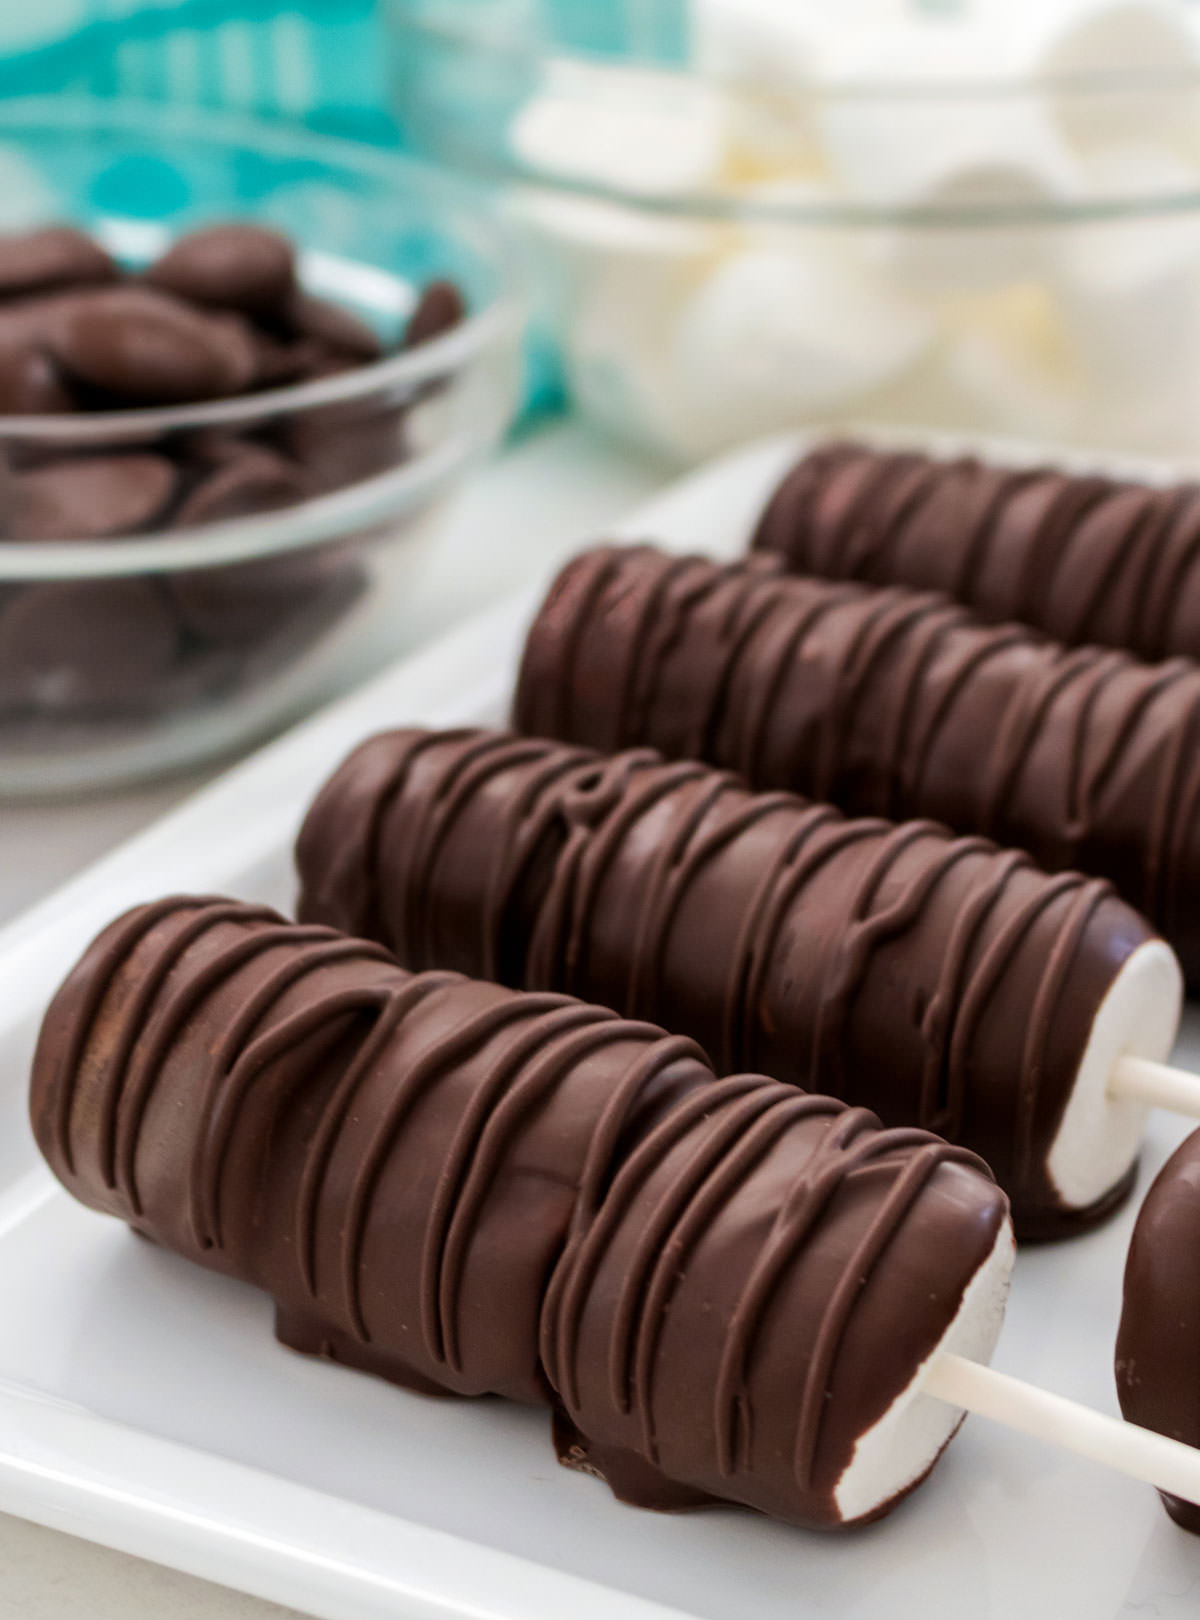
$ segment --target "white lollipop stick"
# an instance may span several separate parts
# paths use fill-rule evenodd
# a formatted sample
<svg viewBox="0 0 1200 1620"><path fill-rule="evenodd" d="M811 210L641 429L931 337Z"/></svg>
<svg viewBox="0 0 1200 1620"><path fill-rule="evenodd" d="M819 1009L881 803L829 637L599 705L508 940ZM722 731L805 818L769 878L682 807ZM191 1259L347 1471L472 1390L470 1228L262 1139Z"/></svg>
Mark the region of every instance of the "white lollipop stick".
<svg viewBox="0 0 1200 1620"><path fill-rule="evenodd" d="M1110 1096L1124 1100L1133 1101L1200 1119L1200 1076L1167 1064L1127 1055L1120 1058L1114 1066L1107 1088Z"/></svg>
<svg viewBox="0 0 1200 1620"><path fill-rule="evenodd" d="M1090 1409L1061 1396L1040 1389L951 1352L943 1351L932 1359L922 1379L922 1391L945 1402L1070 1451L1191 1502L1200 1504L1200 1450L1118 1418Z"/></svg>

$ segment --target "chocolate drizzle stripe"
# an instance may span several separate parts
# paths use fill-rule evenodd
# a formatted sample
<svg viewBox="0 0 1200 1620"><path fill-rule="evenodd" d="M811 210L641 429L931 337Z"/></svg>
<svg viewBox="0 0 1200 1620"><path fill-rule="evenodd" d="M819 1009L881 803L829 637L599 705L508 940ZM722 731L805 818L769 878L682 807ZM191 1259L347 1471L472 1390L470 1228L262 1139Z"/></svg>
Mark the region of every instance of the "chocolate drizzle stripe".
<svg viewBox="0 0 1200 1620"><path fill-rule="evenodd" d="M873 1116L751 1074L718 1081L692 1042L553 993L519 993L446 972L409 976L379 951L253 908L179 900L115 925L87 955L50 1008L36 1053L30 1112L39 1145L84 1201L122 1217L159 1244L273 1293L283 1341L430 1392L497 1393L558 1405L558 1432L623 1494L663 1506L727 1496L802 1524L840 1519L835 1487L860 1435L908 1388L1005 1223L1005 1201L978 1160L914 1130L883 1130ZM95 1134L109 1093L145 1089L138 1063L156 1059L136 1135L139 1201L106 1186ZM802 1479L780 1450L813 1409L820 1455ZM720 806L696 818L706 784L683 783L679 810L697 838L720 821ZM79 1097L67 1120L80 1168L69 1173L58 1147L58 1090L68 1083ZM387 792L388 758L372 750L370 783ZM932 1167L950 1161L968 1172L931 1186ZM338 869L361 897L356 851ZM895 1281L877 1275L880 1258L895 1246ZM78 1073L62 1074L62 1051L78 1053ZM421 789L435 790L438 773L421 769ZM872 1308L860 1317L856 1302L871 1287ZM355 801L368 825L370 793Z"/></svg>
<svg viewBox="0 0 1200 1620"><path fill-rule="evenodd" d="M561 1083L564 1073L604 1046L628 1037L614 1016L597 1009L570 1003L550 1021L542 1021L540 1040L535 1037L523 1051L520 1081L495 1094L490 1113L473 1145L460 1144L444 1174L443 1189L461 1177L461 1191L448 1212L441 1206L434 1212L445 1221L445 1233L431 1225L425 1251L423 1299L423 1326L431 1356L461 1370L455 1301L473 1236L473 1223L504 1153L513 1146L526 1115ZM628 1096L629 1077L622 1087Z"/></svg>
<svg viewBox="0 0 1200 1620"><path fill-rule="evenodd" d="M273 944L286 945L290 938L290 924L267 925L266 936L249 935L216 956L207 966L163 997L154 1024L144 1024L142 1016L184 954L217 923L241 920L233 910L203 916L176 937L171 951L160 956L157 972L143 981L135 1014L125 1025L125 1039L112 1064L114 1102L117 1098L114 1164L111 1185L121 1188L130 1199L135 1212L140 1212L140 1200L134 1176L138 1136L159 1068L187 1020L218 984ZM211 1108L213 1090L220 1080L210 1075L201 1103L202 1116ZM311 929L302 944L328 939L328 930Z"/></svg>
<svg viewBox="0 0 1200 1620"><path fill-rule="evenodd" d="M946 591L993 623L1016 617L1064 642L1125 647L1143 658L1200 657L1200 493L1195 483L1163 488L1094 475L1070 475L1045 467L992 467L969 456L942 461L911 451L888 451L843 442L817 447L786 473L762 513L751 544L755 554L780 557L793 572L838 580Z"/></svg>
<svg viewBox="0 0 1200 1620"><path fill-rule="evenodd" d="M778 931L793 902L818 863L807 864L805 852L809 842L841 820L830 806L807 807L798 822L792 814L798 806L783 795L755 796L756 816L730 817L727 825L739 834L756 821L781 812L796 824L773 862L764 862L735 942L734 956L735 970L730 976L721 1016L721 1040L717 1060L721 1072L754 1068L764 979L774 959ZM696 853L695 864L697 869L717 851L710 847ZM823 847L830 857L846 845L834 838Z"/></svg>
<svg viewBox="0 0 1200 1620"><path fill-rule="evenodd" d="M994 864L988 879L958 913L943 956L939 980L921 1018L927 1056L923 1077L921 1124L936 1120L939 1133L954 1141L960 1135L969 1086L966 1054L970 1052L978 1019L987 1000L982 996L975 1002L976 1023L963 1020L962 1013L967 1004L968 963L986 921L997 907L1016 873L1031 870L1032 862L1021 851L1005 851ZM1040 1075L1042 1053L1036 1053ZM1030 920L1027 916L1021 922L1027 928Z"/></svg>
<svg viewBox="0 0 1200 1620"><path fill-rule="evenodd" d="M754 1158L761 1134L757 1128L772 1108L785 1102L795 1111L802 1111L804 1099L797 1096L781 1098L775 1087L760 1087L731 1105L715 1105L708 1114L709 1128L700 1147L694 1146L685 1166L667 1186L639 1229L636 1248L626 1267L613 1317L607 1358L610 1371L610 1398L618 1412L633 1412L639 1365L640 1325L653 1321L655 1280L663 1253L671 1254L672 1237L692 1204L704 1191L713 1176L731 1177ZM621 1214L620 1196L629 1183L618 1179L610 1196L617 1217ZM647 1418L643 1425L643 1445L652 1461L657 1458L653 1435L647 1432Z"/></svg>
<svg viewBox="0 0 1200 1620"><path fill-rule="evenodd" d="M142 980L123 1026L121 1040L111 1061L112 1082L103 1100L100 1132L106 1185L126 1192L136 1213L140 1209L133 1165L143 1108L153 1082L153 1071L146 1067L146 1057L157 1057L173 1037L176 1026L171 1005L160 1015L164 1040L141 1048L146 1015L182 954L217 923L238 919L238 907L217 908L198 913L173 941L171 949L160 956L154 972ZM180 1022L194 1004L188 989L184 989ZM126 1068L136 1077L126 1085Z"/></svg>
<svg viewBox="0 0 1200 1620"><path fill-rule="evenodd" d="M398 733L375 741L349 760L316 804L300 846L305 892L323 896L321 915L350 924L359 908L349 889L341 913L329 858L375 816L371 791L392 780L386 752L406 759L421 735L422 772L392 796L376 869L361 876L389 896L387 907L425 918L420 935L382 939L410 966L436 960L449 941L454 963L474 972L497 968L505 982L529 989L572 993L681 1028L701 1041L723 1074L756 1068L963 1140L998 1165L1024 1222L1059 1207L1045 1167L1100 998L1123 959L1149 932L1099 884L1078 928L1072 907L1083 878L1047 878L1028 860L975 837L954 838L934 823L852 819L781 792L750 794L733 777L690 760L664 763L645 750L602 758L581 747L488 735L485 754L475 734ZM719 930L709 971L695 940L710 918ZM1053 1015L1038 1012L1054 981ZM456 919L450 933L438 919L447 905Z"/></svg>
<svg viewBox="0 0 1200 1620"><path fill-rule="evenodd" d="M74 1174L75 1168L70 1122L80 1064L98 1012L110 989L109 979L101 973L91 974L84 971L91 966L90 955L101 951L101 940L75 972L83 981L83 999L72 1026L70 1036L57 1065L53 1083L54 1148L69 1174ZM165 900L152 907L130 913L109 929L103 939L106 957L119 962L159 920L171 914L174 907L171 901ZM101 1123L100 1139L106 1185L111 1185L111 1120L110 1116ZM205 902L197 899L194 906L199 907Z"/></svg>
<svg viewBox="0 0 1200 1620"><path fill-rule="evenodd" d="M414 761L429 744L423 739L415 738L411 749L396 761L390 780L376 800L376 809L372 824L367 830L365 843L367 868L369 872L378 870L381 852L381 842L390 806L397 795L402 791ZM383 921L378 909L386 903L387 896L368 880L365 886L372 909L372 919L365 924L367 930L373 938ZM464 730L454 733L455 737L469 735ZM402 927L404 913L395 921ZM398 936L403 939L407 937L402 930Z"/></svg>
<svg viewBox="0 0 1200 1620"><path fill-rule="evenodd" d="M802 1485L812 1481L817 1457L825 1400L836 1355L858 1295L865 1286L902 1219L938 1165L954 1157L955 1150L936 1141L919 1148L905 1164L885 1199L879 1206L855 1254L845 1266L823 1316L806 1379L795 1441L795 1473ZM847 1174L888 1148L876 1137L862 1144L857 1164L849 1167Z"/></svg>
<svg viewBox="0 0 1200 1620"><path fill-rule="evenodd" d="M1189 740L1200 727L1200 668L1178 661L1146 667L1113 650L1057 647L1017 625L986 626L973 621L962 607L931 594L772 575L744 564L724 567L695 558L689 567L705 605L679 620L690 577L676 568L670 656L648 634L642 646L613 648L623 661L638 660L646 689L660 696L643 704L639 724L615 713L613 692L597 673L604 648L589 627L564 620L576 595L566 584L553 593L531 631L517 713L526 723L540 719L539 683L567 688L574 721L561 740L595 746L615 735L677 755L682 750L676 694L687 693L689 733L703 735L710 764L740 769L758 789L786 788L830 800L851 814L925 817L1026 849L1052 870L1077 865L1115 882L1130 902L1170 929L1189 978L1200 980L1200 853L1176 820L1200 789L1200 762ZM659 559L643 548L605 549L569 564L564 574L608 578L613 597L629 597L659 573ZM739 612L754 621L753 633L737 641L736 658L714 624L737 624ZM1035 507L1056 497L1034 482L1027 492ZM614 618L608 638L619 643L627 628ZM608 597L601 591L593 611L603 619Z"/></svg>
<svg viewBox="0 0 1200 1620"><path fill-rule="evenodd" d="M1065 990L1070 964L1081 943L1095 910L1106 894L1106 884L1094 882L1077 886L1065 923L1055 942L1044 972L1026 1034L1025 1052L1019 1079L1016 1140L1018 1165L1022 1174L1028 1174L1033 1161L1034 1122L1042 1081L1042 1068L1052 1020Z"/></svg>
<svg viewBox="0 0 1200 1620"><path fill-rule="evenodd" d="M920 916L934 887L943 880L950 866L989 847L982 841L949 847L941 863L930 866L923 880L908 885L890 906L871 911L878 889L903 854L932 831L928 823L912 822L894 827L879 842L878 849L848 907L851 927L827 954L823 967L823 988L814 1029L813 1075L832 1073L842 1080L840 1055L846 1048L846 1026L852 1002L861 987L873 955L881 941L902 932ZM926 1125L925 1115L913 1122Z"/></svg>
<svg viewBox="0 0 1200 1620"><path fill-rule="evenodd" d="M1085 648L1035 671L1025 686L1014 685L1007 706L999 717L999 725L983 761L981 798L983 831L992 834L1000 826L1026 760L1053 704L1075 683L1087 684L1096 667L1096 654ZM1075 727L1069 759L1071 781L1078 779L1080 729Z"/></svg>
<svg viewBox="0 0 1200 1620"><path fill-rule="evenodd" d="M404 1120L425 1091L431 1087L442 1072L462 1062L477 1047L508 1026L535 1011L553 1011L559 1006L557 999L538 996L526 1002L513 1001L486 1008L439 1040L408 1068L400 1084L393 1089L355 1173L347 1203L341 1241L341 1285L345 1306L355 1334L365 1343L372 1342L360 1291L360 1263L363 1235L378 1177L387 1155Z"/></svg>
<svg viewBox="0 0 1200 1620"><path fill-rule="evenodd" d="M583 1308L605 1249L622 1218L628 1202L657 1163L689 1135L696 1122L715 1112L729 1100L753 1099L762 1086L757 1076L737 1076L717 1082L702 1095L685 1100L651 1133L619 1169L600 1213L573 1247L570 1267L560 1266L561 1283L556 1279L543 1318L543 1358L549 1379L569 1410L579 1405L575 1360ZM610 1396L621 1410L624 1387L622 1379L614 1373Z"/></svg>
<svg viewBox="0 0 1200 1620"><path fill-rule="evenodd" d="M315 1130L302 1166L296 1209L295 1241L305 1285L311 1298L315 1300L319 1293L316 1262L317 1227L325 1175L338 1137L364 1079L369 1076L406 1017L421 1001L456 980L452 974L430 974L403 982L399 988L364 995L352 989L345 994L345 1005L337 1010L353 1011L357 994L359 1010L376 1010L374 1026L332 1093ZM345 1269L345 1247L342 1248L343 1265L336 1288L338 1298L350 1298L355 1282Z"/></svg>
<svg viewBox="0 0 1200 1620"><path fill-rule="evenodd" d="M1013 914L988 947L958 1004L958 1018L950 1040L951 1095L961 1083L976 1024L980 1021L990 998L995 994L1007 964L1019 949L1022 939L1034 919L1066 895L1093 888L1086 880L1072 872L1052 878L1033 892L1023 908ZM1041 1076L1043 1064L1041 1047L1049 1035L1049 1020L1043 1016L1031 1020L1025 1042L1025 1065L1017 1079L1018 1102L1017 1119L1022 1122L1034 1104L1030 1076ZM1025 1125L1018 1122L1016 1134L1018 1151L1025 1134Z"/></svg>
<svg viewBox="0 0 1200 1620"><path fill-rule="evenodd" d="M557 1385L557 1370L563 1366L564 1299L569 1291L574 1302L590 1280L589 1271L578 1262L581 1249L600 1212L631 1102L639 1090L680 1060L706 1061L695 1043L682 1036L660 1037L631 1068L627 1083L614 1091L597 1126L581 1175L579 1192L561 1255L548 1285L539 1331L540 1356L552 1383Z"/></svg>
<svg viewBox="0 0 1200 1620"><path fill-rule="evenodd" d="M642 1451L653 1461L659 1460L654 1425L655 1369L660 1337L677 1279L688 1265L693 1245L712 1230L720 1212L729 1205L747 1179L796 1121L829 1111L820 1100L801 1094L756 1098L754 1116L748 1124L736 1116L710 1135L705 1158L694 1179L678 1178L671 1189L672 1199L659 1207L665 1224L654 1233L660 1239L655 1250L650 1249L650 1230L640 1246L621 1302L626 1314L616 1318L625 1335L612 1346L614 1372L625 1369L621 1390L621 1409L635 1411L640 1430ZM801 1174L805 1184L815 1179L814 1162L824 1157L830 1137L853 1128L851 1113L841 1113ZM736 1331L737 1312L725 1333ZM721 1433L719 1407L717 1433Z"/></svg>
<svg viewBox="0 0 1200 1620"><path fill-rule="evenodd" d="M375 1014L381 1001L378 990L354 988L331 994L295 1012L246 1047L228 1074L217 1073L203 1096L201 1113L202 1125L197 1135L189 1182L194 1238L199 1248L221 1248L220 1184L225 1152L236 1129L238 1110L250 1089L263 1071L304 1043L312 1035L340 1019L349 1020L360 1013ZM309 973L323 964L316 962L305 965Z"/></svg>

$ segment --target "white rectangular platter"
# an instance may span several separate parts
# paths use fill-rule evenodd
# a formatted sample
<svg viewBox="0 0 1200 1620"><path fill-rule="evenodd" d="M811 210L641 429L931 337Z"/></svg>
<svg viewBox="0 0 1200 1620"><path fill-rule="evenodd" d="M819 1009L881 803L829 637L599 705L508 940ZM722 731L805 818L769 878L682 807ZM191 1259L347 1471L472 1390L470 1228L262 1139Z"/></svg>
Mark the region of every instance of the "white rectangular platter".
<svg viewBox="0 0 1200 1620"><path fill-rule="evenodd" d="M0 933L0 1508L337 1620L665 1620L669 1613L714 1620L1107 1620L1123 1615L1193 1620L1200 1600L1200 1543L1169 1524L1152 1491L972 1419L926 1485L882 1525L844 1537L808 1535L734 1509L670 1518L619 1505L601 1484L555 1465L546 1415L494 1402L433 1401L294 1355L275 1344L267 1299L136 1241L119 1225L75 1206L39 1164L24 1116L28 1057L46 999L87 940L120 909L166 892L220 892L292 906L291 841L311 792L357 740L387 725L497 723L503 721L523 632L544 580L309 721L238 768ZM1123 1264L1136 1204L1083 1240L1022 1252L997 1366L1106 1410L1116 1410L1111 1367ZM746 451L684 482L622 526L624 534L732 555L797 441ZM1148 1136L1137 1197L1187 1126L1158 1115ZM1200 1068L1200 1025L1191 1013L1178 1061Z"/></svg>

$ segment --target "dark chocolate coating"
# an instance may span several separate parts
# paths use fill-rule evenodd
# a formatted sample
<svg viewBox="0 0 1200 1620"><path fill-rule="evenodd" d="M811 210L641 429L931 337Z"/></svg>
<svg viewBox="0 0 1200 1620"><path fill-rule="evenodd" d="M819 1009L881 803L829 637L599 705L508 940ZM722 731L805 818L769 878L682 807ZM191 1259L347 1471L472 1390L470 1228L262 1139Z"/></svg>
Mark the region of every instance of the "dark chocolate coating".
<svg viewBox="0 0 1200 1620"><path fill-rule="evenodd" d="M466 312L462 295L453 283L443 280L431 282L423 291L405 330L405 348L412 348L443 334L462 322Z"/></svg>
<svg viewBox="0 0 1200 1620"><path fill-rule="evenodd" d="M738 1074L681 1103L626 1159L592 1222L574 1238L549 1287L542 1322L543 1361L561 1407L555 1436L564 1461L602 1474L619 1498L683 1508L702 1498L729 1497L793 1523L834 1526L833 1493L861 1434L883 1416L907 1382L896 1374L926 1361L957 1312L963 1282L991 1250L1001 1226L1001 1211L965 1165L946 1166L948 1149L920 1131L878 1132L873 1115L754 1076Z"/></svg>
<svg viewBox="0 0 1200 1620"><path fill-rule="evenodd" d="M699 757L738 771L757 787L786 789L836 803L849 813L928 818L1026 850L1051 872L1074 868L1106 879L1175 946L1191 984L1200 983L1200 669L1181 660L1149 666L1113 650L1063 647L1017 625L985 626L939 595L781 576L765 557L727 568L642 547L587 552L564 568L529 632L515 706L520 729L609 750L645 743L672 757Z"/></svg>
<svg viewBox="0 0 1200 1620"><path fill-rule="evenodd" d="M327 349L341 353L361 364L378 359L383 353L383 346L377 334L360 318L347 308L297 289L283 310L284 323L293 336L315 340Z"/></svg>
<svg viewBox="0 0 1200 1620"><path fill-rule="evenodd" d="M700 1043L721 1075L751 1069L870 1108L889 1125L920 1125L981 1154L1011 1198L1018 1235L1040 1238L1075 1229L1109 1210L1129 1186L1127 1177L1091 1210L1066 1210L1045 1169L1098 1008L1121 966L1152 932L1105 884L1069 874L1048 878L1025 856L927 824L855 820L784 794L753 794L732 777L696 763L664 764L647 750L602 759L586 749L494 733L409 731L382 734L357 748L323 788L305 820L297 846L301 918L381 941L409 969L450 968L530 990L564 991L687 1034Z"/></svg>
<svg viewBox="0 0 1200 1620"><path fill-rule="evenodd" d="M117 279L120 271L111 256L85 232L73 226L47 226L24 234L0 236L0 299L41 293L64 287L106 283Z"/></svg>
<svg viewBox="0 0 1200 1620"><path fill-rule="evenodd" d="M180 628L163 589L154 579L118 578L75 581L45 581L20 589L0 607L0 711L48 715L93 716L154 711L163 681L172 673L179 652Z"/></svg>
<svg viewBox="0 0 1200 1620"><path fill-rule="evenodd" d="M171 404L217 398L241 392L254 378L257 362L249 330L237 315L197 311L181 300L149 287L131 285L76 295L53 343L56 360L72 378L116 400L139 405Z"/></svg>
<svg viewBox="0 0 1200 1620"><path fill-rule="evenodd" d="M60 414L77 409L77 403L49 353L35 342L22 343L10 341L0 348L0 415L37 415Z"/></svg>
<svg viewBox="0 0 1200 1620"><path fill-rule="evenodd" d="M1020 620L1068 644L1099 644L1127 649L1150 661L1178 655L1200 660L1200 485L1154 487L1108 477L1071 475L1048 467L1001 468L968 456L944 461L910 451L882 451L851 443L830 443L804 456L774 491L754 534L753 547L780 555L796 573L944 591L990 622Z"/></svg>
<svg viewBox="0 0 1200 1620"><path fill-rule="evenodd" d="M1125 1267L1123 1306L1116 1348L1115 1370L1120 1407L1127 1420L1193 1446L1200 1446L1200 1134L1198 1130L1183 1142L1156 1177L1139 1212ZM1200 1507L1164 1492L1162 1501L1171 1517L1184 1528L1200 1535Z"/></svg>
<svg viewBox="0 0 1200 1620"><path fill-rule="evenodd" d="M250 562L174 573L165 584L187 630L204 639L248 650L270 646L273 640L285 640L315 615L332 624L361 590L360 571L353 560L324 550L264 558Z"/></svg>
<svg viewBox="0 0 1200 1620"><path fill-rule="evenodd" d="M804 1525L838 1523L833 1493L859 1435L890 1407L942 1336L1005 1226L1005 1199L977 1160L920 1131L883 1132L870 1114L751 1075L717 1083L693 1044L561 996L521 994L447 973L407 975L380 948L227 901L176 899L136 909L107 928L66 980L43 1021L31 1083L31 1119L40 1150L73 1195L192 1260L270 1291L284 1342L425 1390L553 1402L566 1460L603 1470L619 1494L660 1507L725 1497Z"/></svg>
<svg viewBox="0 0 1200 1620"><path fill-rule="evenodd" d="M295 413L281 424L277 436L284 451L301 466L310 492L323 493L378 475L404 460L407 406L393 404L381 397L336 402Z"/></svg>
<svg viewBox="0 0 1200 1620"><path fill-rule="evenodd" d="M319 381L382 358L386 345L354 311L305 291L297 282L295 250L285 236L264 226L234 221L181 236L142 274L124 270L83 233L65 226L0 240L0 417L102 413L188 405ZM265 410L249 428L177 430L171 421L132 430L124 423L112 447L66 451L62 439L9 434L0 451L11 469L37 473L28 487L0 494L0 537L17 540L141 534L161 522L177 527L209 524L285 507L384 472L408 456L405 420L420 391L404 396L357 397L303 412ZM429 339L462 319L466 308L456 287L437 279L423 290L400 347ZM169 460L174 468L162 499L145 479L134 489L134 449L155 453L157 478ZM113 457L108 487L94 489L104 455ZM39 475L50 463L62 468L56 481Z"/></svg>
<svg viewBox="0 0 1200 1620"><path fill-rule="evenodd" d="M264 446L231 438L226 453L177 506L173 514L173 525L177 527L226 521L254 513L275 510L294 504L303 497L304 487L301 471L294 463Z"/></svg>
<svg viewBox="0 0 1200 1620"><path fill-rule="evenodd" d="M11 536L25 540L65 540L102 538L133 533L150 527L164 514L176 490L177 474L173 463L164 456L147 451L69 456L14 474L9 494Z"/></svg>
<svg viewBox="0 0 1200 1620"><path fill-rule="evenodd" d="M236 222L200 229L177 240L144 274L144 281L197 304L233 309L249 315L275 315L292 293L295 282L295 261L291 243L280 233L255 224Z"/></svg>

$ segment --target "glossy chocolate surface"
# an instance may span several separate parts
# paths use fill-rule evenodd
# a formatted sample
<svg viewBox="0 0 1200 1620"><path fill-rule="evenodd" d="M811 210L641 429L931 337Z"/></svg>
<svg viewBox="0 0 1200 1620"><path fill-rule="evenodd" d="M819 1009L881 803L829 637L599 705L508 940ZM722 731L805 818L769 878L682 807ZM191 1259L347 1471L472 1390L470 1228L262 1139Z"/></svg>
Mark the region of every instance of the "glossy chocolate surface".
<svg viewBox="0 0 1200 1620"><path fill-rule="evenodd" d="M754 794L732 777L696 763L665 764L647 750L602 759L586 749L496 733L408 731L382 734L359 747L330 779L307 815L297 846L301 918L379 940L409 969L449 968L530 990L564 991L693 1036L723 1075L749 1068L871 1108L889 1125L919 1125L973 1149L988 1161L1012 1200L1019 1234L1044 1238L1107 1212L1126 1182L1094 1211L1065 1210L1045 1169L1098 1007L1123 962L1152 932L1106 885L1074 874L1044 875L1025 856L927 824L855 819L782 793Z"/></svg>
<svg viewBox="0 0 1200 1620"><path fill-rule="evenodd" d="M203 403L325 379L380 359L388 351L383 339L352 310L314 295L300 286L294 246L280 233L251 223L235 222L206 227L180 237L142 273L127 272L83 233L64 226L0 240L0 416L91 414ZM0 434L0 460L18 474L30 468L68 483L84 458L115 463L136 448L170 462L171 498L133 504L98 487L87 501L39 499L0 488L0 539L88 539L224 521L320 494L388 470L408 453L401 427L412 401L391 391L303 412L290 407L237 428L178 432L150 427L110 445L72 446L59 439ZM456 286L438 279L427 285L394 349L413 348L464 320L467 308ZM261 476L240 479L224 472L215 491L204 489L211 441L222 435L252 456L287 462L264 498Z"/></svg>
<svg viewBox="0 0 1200 1620"><path fill-rule="evenodd" d="M1180 660L1149 666L1110 649L1064 647L1016 625L982 626L965 609L938 595L783 576L767 557L728 567L635 547L595 549L567 564L543 605L527 641L515 710L520 729L611 750L646 743L670 757L700 757L738 771L760 789L786 789L836 803L849 813L931 819L1026 850L1048 871L1075 869L1106 879L1175 946L1191 984L1200 983L1200 668Z"/></svg>
<svg viewBox="0 0 1200 1620"><path fill-rule="evenodd" d="M427 1392L504 1395L554 1405L564 1461L605 1472L619 1494L660 1508L722 1497L812 1526L839 1521L833 1493L858 1439L905 1389L948 1325L1006 1223L1005 1199L975 1158L920 1131L882 1131L870 1114L751 1075L717 1082L693 1043L561 996L522 994L447 973L407 975L377 947L231 902L174 898L127 913L93 943L48 1009L35 1058L30 1108L35 1135L53 1170L76 1197L202 1265L256 1283L275 1297L283 1341Z"/></svg>
<svg viewBox="0 0 1200 1620"><path fill-rule="evenodd" d="M213 401L327 379L381 358L386 344L358 315L301 288L292 243L273 230L238 221L182 235L143 274L125 270L84 233L64 226L0 240L0 417L97 415ZM0 729L13 752L75 745L102 723L116 735L150 717L238 699L331 630L366 587L362 558L331 546L247 563L115 581L40 582L18 585L0 595ZM181 430L170 423L114 427L112 439L53 437L0 421L0 542L103 541L232 522L291 507L392 470L410 455L405 424L417 394L390 388L301 411L290 402L238 424ZM465 318L463 298L448 282L432 281L393 348L412 348ZM97 669L97 650L111 647L115 670Z"/></svg>
<svg viewBox="0 0 1200 1620"><path fill-rule="evenodd" d="M943 591L968 605L986 621L1024 621L1065 643L1122 646L1151 661L1178 655L1200 660L1200 485L1156 487L1097 475L1073 475L1045 467L1001 468L969 457L941 460L914 452L883 451L836 441L810 452L785 476L765 509L753 539L753 547L780 555L795 573Z"/></svg>
<svg viewBox="0 0 1200 1620"><path fill-rule="evenodd" d="M1115 1372L1121 1408L1126 1419L1194 1446L1200 1446L1200 1134L1199 1130L1187 1138L1155 1178L1138 1215L1125 1269L1123 1306L1116 1348ZM1200 1535L1200 1507L1162 1492L1167 1511L1178 1524Z"/></svg>

